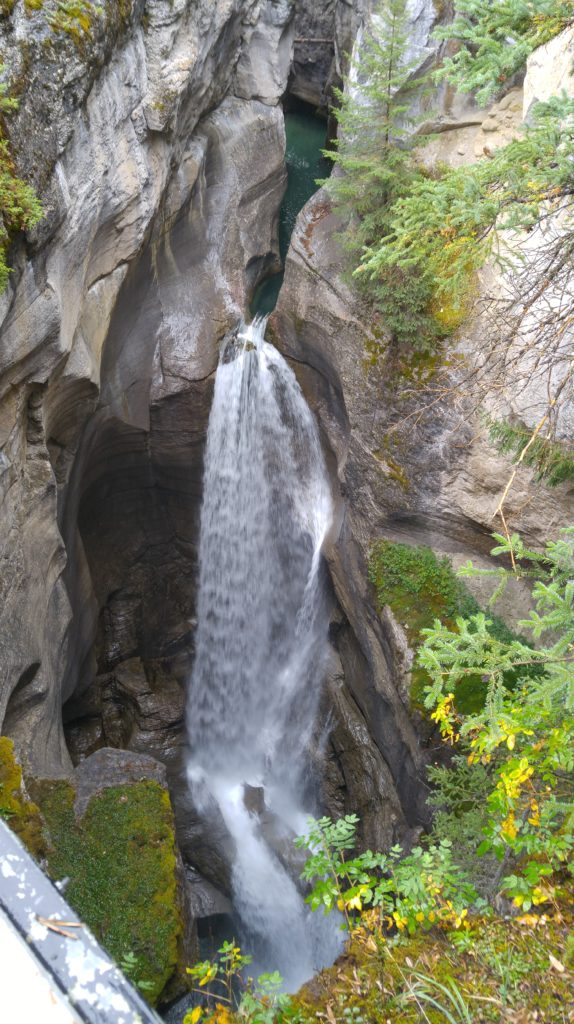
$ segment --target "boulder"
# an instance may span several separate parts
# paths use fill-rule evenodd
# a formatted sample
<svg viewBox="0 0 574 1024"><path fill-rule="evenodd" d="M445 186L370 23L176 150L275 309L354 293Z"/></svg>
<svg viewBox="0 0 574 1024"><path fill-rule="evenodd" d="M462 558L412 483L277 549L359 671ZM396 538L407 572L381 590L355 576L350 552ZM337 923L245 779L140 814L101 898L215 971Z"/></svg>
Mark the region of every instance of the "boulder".
<svg viewBox="0 0 574 1024"><path fill-rule="evenodd" d="M148 756L111 748L103 748L84 760L76 769L74 775L75 798L74 803L74 810L77 818L82 819L93 797L109 788L149 781L155 782L162 788L167 788L167 779L165 767L159 762Z"/></svg>
<svg viewBox="0 0 574 1024"><path fill-rule="evenodd" d="M49 875L65 887L67 901L121 967L129 957L132 981L145 983L146 999L153 1004L169 1001L186 989L185 966L198 957L197 933L183 863L175 838L175 823L166 784L165 768L151 758L117 750L101 749L81 763L71 781L27 777L27 783L41 811L47 843L45 864Z"/></svg>

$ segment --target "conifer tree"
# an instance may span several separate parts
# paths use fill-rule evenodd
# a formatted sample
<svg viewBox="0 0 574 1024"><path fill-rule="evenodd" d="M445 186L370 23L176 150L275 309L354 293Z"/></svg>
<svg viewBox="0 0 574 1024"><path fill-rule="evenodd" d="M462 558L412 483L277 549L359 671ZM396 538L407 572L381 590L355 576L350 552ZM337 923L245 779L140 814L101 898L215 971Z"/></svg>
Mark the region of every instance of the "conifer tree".
<svg viewBox="0 0 574 1024"><path fill-rule="evenodd" d="M417 72L421 59L408 57L409 19L404 0L383 0L372 18L371 26L359 35L343 90L335 91L339 107L335 112L339 130L334 153L329 153L337 167L330 179L324 182L336 208L346 220L341 242L350 255L353 271L360 265L366 248L388 233L388 216L393 203L408 193L421 172L412 156L414 102L424 91L424 80ZM431 297L427 279L401 268L393 267L377 275L356 279L380 312L384 326L395 340L424 347L434 344L440 329L427 312Z"/></svg>
<svg viewBox="0 0 574 1024"><path fill-rule="evenodd" d="M353 247L361 247L379 234L385 204L397 198L408 187L406 182L397 180L400 168L408 173L409 159L408 129L410 121L409 114L416 91L422 88L421 80L416 75L417 61L406 59L408 20L403 0L385 0L373 16L372 26L359 36L343 91L335 91L339 107L335 112L339 130L334 152L329 154L343 174L332 177L326 185L337 206L356 213L361 220L355 231Z"/></svg>
<svg viewBox="0 0 574 1024"><path fill-rule="evenodd" d="M454 39L460 44L456 52L445 60L436 77L445 78L463 92L472 92L479 104L486 104L503 89L510 78L523 68L529 55L537 47L548 41L574 19L574 0L459 0L455 0L454 20L435 32L437 39Z"/></svg>

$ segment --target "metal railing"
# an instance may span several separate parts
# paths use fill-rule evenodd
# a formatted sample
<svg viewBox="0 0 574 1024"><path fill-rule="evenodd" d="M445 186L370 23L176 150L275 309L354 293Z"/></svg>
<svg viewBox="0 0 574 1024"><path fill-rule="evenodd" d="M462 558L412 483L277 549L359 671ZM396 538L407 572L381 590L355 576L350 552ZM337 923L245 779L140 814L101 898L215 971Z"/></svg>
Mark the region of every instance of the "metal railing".
<svg viewBox="0 0 574 1024"><path fill-rule="evenodd" d="M5 823L0 818L0 1020L9 1024L31 1024L34 1020L47 1024L160 1024L160 1018L150 1008L66 902L59 891L43 873Z"/></svg>

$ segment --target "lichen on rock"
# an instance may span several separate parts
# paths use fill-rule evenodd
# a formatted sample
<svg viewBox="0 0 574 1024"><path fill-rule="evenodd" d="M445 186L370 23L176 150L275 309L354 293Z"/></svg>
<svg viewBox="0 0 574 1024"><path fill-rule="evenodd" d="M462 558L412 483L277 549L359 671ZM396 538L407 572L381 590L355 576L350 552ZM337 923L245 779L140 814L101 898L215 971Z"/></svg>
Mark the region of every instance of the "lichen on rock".
<svg viewBox="0 0 574 1024"><path fill-rule="evenodd" d="M0 735L0 815L18 836L35 859L40 860L46 857L49 848L44 820L37 805L30 798L24 785L21 768L16 759L13 742L7 737Z"/></svg>

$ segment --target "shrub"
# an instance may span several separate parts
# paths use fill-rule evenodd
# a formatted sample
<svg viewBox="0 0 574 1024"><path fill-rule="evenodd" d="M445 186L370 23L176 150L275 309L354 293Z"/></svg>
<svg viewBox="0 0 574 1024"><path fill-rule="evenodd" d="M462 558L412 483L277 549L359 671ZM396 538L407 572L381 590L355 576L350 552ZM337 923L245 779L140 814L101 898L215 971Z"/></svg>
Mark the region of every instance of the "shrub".
<svg viewBox="0 0 574 1024"><path fill-rule="evenodd" d="M453 861L450 842L445 839L427 849L416 847L406 856L400 846L394 846L387 854L368 851L352 858L346 855L354 849L358 819L356 815L348 815L334 823L329 817L309 820L307 833L294 841L299 848L309 848L310 852L301 878L314 885L306 900L314 911L322 907L327 914L336 908L344 915L347 927L351 929L365 908L374 908L376 925L384 931L391 929L405 930L412 934L439 924L460 927L477 894L468 878Z"/></svg>
<svg viewBox="0 0 574 1024"><path fill-rule="evenodd" d="M498 544L492 554L512 554L513 572L503 570L502 582L513 575L533 577L534 610L517 625L530 632L539 645L535 649L518 638L508 641L492 637L484 614L457 618L455 630L436 620L433 627L423 630L424 642L417 657L431 678L424 701L439 723L444 736L459 737L470 746L469 765L492 766L492 785L486 802L487 818L478 854L493 853L507 872L500 888L524 909L553 898L562 872L573 868L574 839L574 529L563 530L557 541L548 543L543 554L528 550L517 535L507 538L495 534ZM483 680L484 708L470 716L459 713L454 702L457 686L469 675ZM504 680L510 671L516 677L515 691L509 691Z"/></svg>

